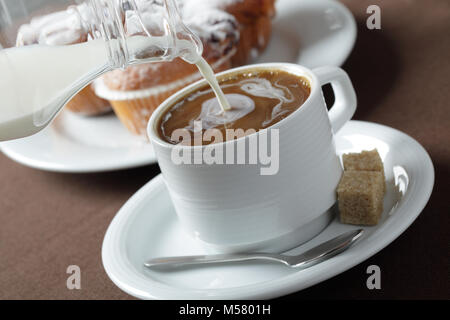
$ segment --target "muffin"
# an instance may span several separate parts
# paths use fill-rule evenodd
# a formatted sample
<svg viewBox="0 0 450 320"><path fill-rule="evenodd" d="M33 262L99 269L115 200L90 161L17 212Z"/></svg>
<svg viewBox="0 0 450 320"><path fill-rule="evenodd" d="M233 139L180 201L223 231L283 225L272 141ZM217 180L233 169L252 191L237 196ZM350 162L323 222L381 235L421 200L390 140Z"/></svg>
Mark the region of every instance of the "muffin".
<svg viewBox="0 0 450 320"><path fill-rule="evenodd" d="M223 1L186 0L178 2L181 15L185 24L200 37L204 48L203 57L211 66L216 73L247 63L251 58L255 58L266 46L270 38L271 26L271 19L274 14L273 0L235 0ZM191 65L178 58L168 62L162 62L131 66L124 70L115 70L105 75L95 82L96 94L110 102L115 113L126 127L134 134L146 136L146 129L147 123L153 111L166 99L173 94L191 83L202 78L195 65Z"/></svg>
<svg viewBox="0 0 450 320"><path fill-rule="evenodd" d="M275 0L229 0L225 1L221 0L186 0L183 10L187 15L191 14L201 8L214 8L225 11L233 16L236 20L238 24L238 30L240 38L236 53L232 58L232 66L234 67L243 65L256 58L261 54L268 44L270 39L272 28L272 19L275 15Z"/></svg>
<svg viewBox="0 0 450 320"><path fill-rule="evenodd" d="M153 111L166 99L173 94L189 84L201 79L201 75L197 70L195 65L188 64L179 58L169 63L165 62L148 64L140 66L131 66L124 71L118 70L110 72L94 83L96 94L103 98L108 99L116 115L132 134L145 136L147 123ZM231 68L230 55L227 55L217 60L206 59L216 73Z"/></svg>
<svg viewBox="0 0 450 320"><path fill-rule="evenodd" d="M219 1L221 8L235 17L238 22L240 35L240 39L237 51L232 60L233 67L244 65L257 58L262 53L269 43L272 29L272 20L275 14L274 0L246 0L238 1Z"/></svg>

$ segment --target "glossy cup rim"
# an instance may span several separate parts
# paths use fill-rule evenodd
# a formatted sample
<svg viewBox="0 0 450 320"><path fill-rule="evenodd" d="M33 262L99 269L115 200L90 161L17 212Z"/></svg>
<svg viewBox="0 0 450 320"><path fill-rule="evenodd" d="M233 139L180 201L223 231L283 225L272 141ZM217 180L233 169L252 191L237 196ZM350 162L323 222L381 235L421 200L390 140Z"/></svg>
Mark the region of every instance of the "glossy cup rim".
<svg viewBox="0 0 450 320"><path fill-rule="evenodd" d="M281 127L287 122L292 121L293 118L300 115L313 106L312 101L314 96L317 95L319 89L318 80L314 73L308 68L297 64L285 63L263 63L259 64L248 65L230 69L216 74L217 78L228 77L234 74L238 74L254 70L268 70L272 69L284 71L292 74L296 76L302 76L307 78L311 88L310 94L306 100L300 107L285 118L268 127L246 136L231 140L215 143L214 146L225 146L231 143L236 143L241 140L254 135L258 135L267 130ZM206 79L201 79L178 91L169 97L158 106L149 119L147 126L147 134L152 144L158 144L159 146L171 149L175 147L185 149L195 150L198 149L204 149L208 145L186 146L187 145L172 144L159 137L157 125L159 124L159 120L166 110L174 105L184 97L207 84Z"/></svg>

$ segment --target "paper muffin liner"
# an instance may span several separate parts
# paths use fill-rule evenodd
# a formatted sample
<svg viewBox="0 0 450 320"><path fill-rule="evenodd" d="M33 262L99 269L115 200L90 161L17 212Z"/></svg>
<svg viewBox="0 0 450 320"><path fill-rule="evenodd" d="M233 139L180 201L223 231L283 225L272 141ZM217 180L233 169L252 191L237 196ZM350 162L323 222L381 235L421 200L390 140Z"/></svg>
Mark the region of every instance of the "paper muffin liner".
<svg viewBox="0 0 450 320"><path fill-rule="evenodd" d="M181 87L158 94L156 94L141 98L125 100L110 100L111 105L115 113L120 120L131 133L141 136L146 137L146 132L147 124L153 111L166 99L171 95L183 87Z"/></svg>
<svg viewBox="0 0 450 320"><path fill-rule="evenodd" d="M111 107L108 101L101 98L96 95L93 88L89 85L83 89L77 94L67 103L66 108L71 111L78 114L86 116L90 116L99 115L111 111Z"/></svg>
<svg viewBox="0 0 450 320"><path fill-rule="evenodd" d="M190 84L202 78L200 72L196 72L188 76L176 80L164 85L160 85L147 89L127 91L112 90L107 87L101 78L95 81L94 86L96 94L101 97L108 100L117 116L126 128L133 134L147 137L146 131L148 122L154 110L165 100L173 94ZM226 59L225 61L221 60L220 63L216 63L213 68L216 73L231 68L230 60Z"/></svg>

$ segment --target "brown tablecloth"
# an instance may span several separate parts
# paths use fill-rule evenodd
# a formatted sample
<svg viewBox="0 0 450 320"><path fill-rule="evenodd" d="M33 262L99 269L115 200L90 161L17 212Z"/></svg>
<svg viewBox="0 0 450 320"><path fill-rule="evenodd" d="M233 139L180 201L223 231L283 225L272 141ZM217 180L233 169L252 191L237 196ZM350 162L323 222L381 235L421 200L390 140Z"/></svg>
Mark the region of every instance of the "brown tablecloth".
<svg viewBox="0 0 450 320"><path fill-rule="evenodd" d="M450 299L449 270L450 152L450 0L394 0L376 1L344 0L358 20L358 39L353 52L344 66L352 79L358 95L359 104L355 119L377 122L399 129L417 139L430 153L436 172L435 186L430 201L417 220L395 241L379 253L343 274L285 298L354 298L358 299L437 298ZM159 171L156 165L133 170L94 174L61 174L45 172L24 167L0 154L0 299L127 299L132 298L115 286L106 275L101 262L101 246L106 229L117 211L128 198ZM82 290L71 290L66 289L66 267L73 264L80 266L82 273ZM372 264L380 266L382 273L382 290L368 290L366 286L366 267ZM381 30L367 30L366 25L366 7L375 3L381 7Z"/></svg>

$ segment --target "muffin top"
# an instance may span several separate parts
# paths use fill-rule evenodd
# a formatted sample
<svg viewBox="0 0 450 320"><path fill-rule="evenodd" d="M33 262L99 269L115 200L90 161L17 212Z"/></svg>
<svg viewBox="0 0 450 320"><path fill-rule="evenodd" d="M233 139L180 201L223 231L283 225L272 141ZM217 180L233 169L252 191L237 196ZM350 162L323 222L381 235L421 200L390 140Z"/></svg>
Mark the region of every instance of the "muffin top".
<svg viewBox="0 0 450 320"><path fill-rule="evenodd" d="M89 6L83 3L76 6L71 6L65 10L52 13L47 15L34 17L29 23L21 26L18 31L16 42L18 47L32 44L53 45L70 45L90 40L89 27L95 20ZM180 14L186 26L193 31L206 42L218 43L228 37L239 38L237 22L233 15L224 11L225 4L238 3L244 0L175 0L178 5ZM153 36L161 29L165 27L160 25L160 16L165 14L162 0L135 0L140 16L140 20L133 14L124 17L124 29L126 34L130 36L142 33L141 21ZM82 17L82 22L78 18L78 14Z"/></svg>
<svg viewBox="0 0 450 320"><path fill-rule="evenodd" d="M70 7L66 10L56 12L41 16L37 16L31 19L30 23L22 25L19 29L16 40L16 46L23 46L35 44L50 45L69 45L84 42L88 40L88 26L83 24L78 17L77 14L81 15L83 21L93 21L93 17L91 17L91 12L86 4L84 3L77 6Z"/></svg>
<svg viewBox="0 0 450 320"><path fill-rule="evenodd" d="M188 7L184 5L180 7L180 13L186 26L200 37L203 44L203 52L202 56L210 63L217 62L224 58L230 58L234 53L238 43L240 34L238 24L234 17L228 13L213 7L206 7L205 10L192 10ZM197 71L196 66L186 63L181 58L177 58L170 62L156 62L140 65L134 65L130 66L125 70L115 70L108 73L102 77L104 83L109 89L114 90L124 91L145 89L158 85L164 85L171 82L191 75ZM126 24L126 28L130 34L135 27L130 24ZM187 5L190 1L195 2L195 0L184 0ZM142 17L143 21L149 21L152 19L145 19L145 15ZM152 25L146 25L149 29Z"/></svg>

